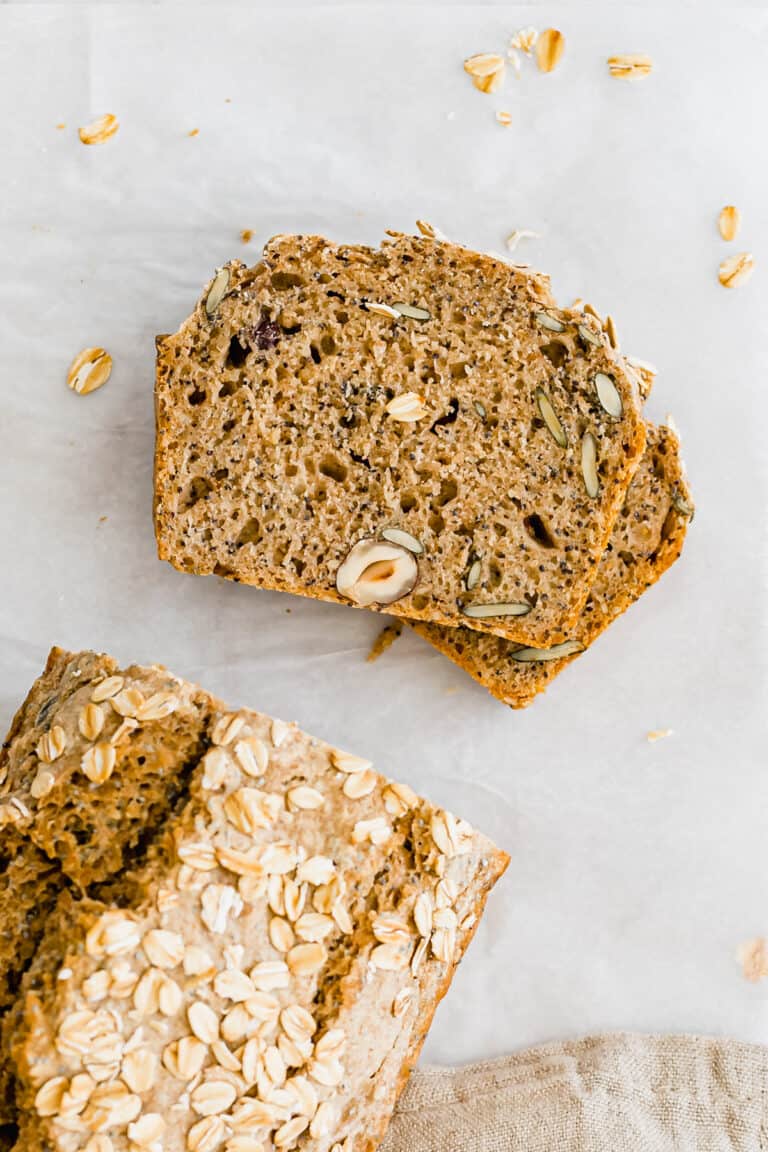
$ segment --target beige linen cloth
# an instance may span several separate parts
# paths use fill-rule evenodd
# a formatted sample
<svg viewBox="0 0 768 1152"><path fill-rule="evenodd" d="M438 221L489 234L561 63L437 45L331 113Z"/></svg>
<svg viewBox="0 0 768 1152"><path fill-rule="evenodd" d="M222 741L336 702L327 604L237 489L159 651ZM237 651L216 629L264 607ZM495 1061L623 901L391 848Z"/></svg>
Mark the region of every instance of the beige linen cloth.
<svg viewBox="0 0 768 1152"><path fill-rule="evenodd" d="M381 1152L670 1152L761 1152L768 1149L768 1047L690 1036L651 1036L611 1034L536 1048L493 1061L456 1068L416 1068L400 1101Z"/></svg>

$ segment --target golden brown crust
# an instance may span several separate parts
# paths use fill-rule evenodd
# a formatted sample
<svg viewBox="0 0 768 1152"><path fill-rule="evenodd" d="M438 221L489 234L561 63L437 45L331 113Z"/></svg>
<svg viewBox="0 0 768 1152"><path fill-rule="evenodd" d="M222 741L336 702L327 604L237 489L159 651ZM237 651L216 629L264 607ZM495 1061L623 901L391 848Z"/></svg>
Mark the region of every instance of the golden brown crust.
<svg viewBox="0 0 768 1152"><path fill-rule="evenodd" d="M392 602L366 604L374 610L497 634L526 643L553 644L578 615L645 442L636 377L584 314L554 308L547 287L494 258L433 241L395 236L379 250L331 245L320 237L277 237L266 246L264 263L251 271L234 261L223 273L227 292L212 311L204 307L210 290L179 331L159 344L156 389L155 520L159 554L180 569L350 604L336 586L336 573L353 546L395 526L422 541L416 586ZM432 307L427 320L381 316L366 307L409 294ZM388 400L417 390L424 392L427 415L411 423L389 415ZM586 433L596 437L600 480L596 497L586 494L580 451ZM537 388L545 388L567 431L567 445L558 445L540 414ZM595 381L600 373L611 375L621 400L621 415L613 419L599 401ZM465 609L502 602L528 607L527 614L467 618ZM481 557L480 580L468 591L464 576L476 553ZM549 539L542 544L535 527L543 519ZM558 332L541 326L542 315ZM579 334L587 326L594 343Z"/></svg>
<svg viewBox="0 0 768 1152"><path fill-rule="evenodd" d="M670 428L649 426L646 451L629 490L582 615L565 639L578 645L578 651L561 659L526 663L517 662L513 657L518 647L497 637L482 636L465 629L449 629L413 621L414 630L488 689L498 699L514 708L526 707L571 662L584 652L617 617L625 611L679 558L694 509L681 461L677 436Z"/></svg>

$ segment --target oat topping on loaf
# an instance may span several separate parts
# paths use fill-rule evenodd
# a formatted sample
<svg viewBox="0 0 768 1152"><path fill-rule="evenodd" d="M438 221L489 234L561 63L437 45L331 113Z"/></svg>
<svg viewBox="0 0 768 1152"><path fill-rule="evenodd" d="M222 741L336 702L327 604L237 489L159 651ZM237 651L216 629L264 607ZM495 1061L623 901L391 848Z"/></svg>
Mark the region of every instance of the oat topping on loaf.
<svg viewBox="0 0 768 1152"><path fill-rule="evenodd" d="M556 307L545 279L496 259L433 238L393 235L378 249L334 245L320 237L278 236L266 245L262 262L250 270L235 260L216 274L195 311L175 335L158 338L155 521L160 555L179 569L386 611L391 614L492 632L523 643L549 644L562 640L581 609L644 443L637 378L590 315ZM477 561L478 581L468 590L464 573Z"/></svg>
<svg viewBox="0 0 768 1152"><path fill-rule="evenodd" d="M414 621L415 630L487 688L497 698L515 708L527 706L563 668L585 650L602 631L663 575L679 556L694 509L680 459L678 438L670 428L649 426L646 451L627 494L627 498L601 562L584 611L566 640L550 649L516 645L496 637L480 635L467 629L450 629Z"/></svg>
<svg viewBox="0 0 768 1152"><path fill-rule="evenodd" d="M508 858L463 821L421 799L410 788L377 774L368 761L315 740L293 726L248 710L229 712L203 692L157 668L120 670L104 656L53 654L59 686L46 703L51 681L33 691L9 741L6 809L17 799L28 811L10 830L32 857L37 809L57 793L61 777L38 799L28 785L43 770L68 773L66 786L97 797L105 788L131 806L135 768L119 762L104 779L82 772L86 751L107 746L113 725L135 721L125 739L168 727L178 743L185 713L202 749L183 775L172 809L146 826L124 867L98 856L100 882L52 893L46 912L47 927L6 1024L5 1045L13 1054L22 1149L105 1152L289 1149L372 1149L380 1139L436 1007L474 930L488 893ZM111 709L102 726L91 706Z"/></svg>

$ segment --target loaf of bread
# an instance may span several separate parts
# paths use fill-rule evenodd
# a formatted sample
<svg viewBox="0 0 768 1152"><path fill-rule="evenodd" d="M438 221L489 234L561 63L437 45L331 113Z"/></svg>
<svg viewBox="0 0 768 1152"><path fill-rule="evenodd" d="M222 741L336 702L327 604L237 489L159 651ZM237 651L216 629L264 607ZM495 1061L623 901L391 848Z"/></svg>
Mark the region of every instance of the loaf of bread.
<svg viewBox="0 0 768 1152"><path fill-rule="evenodd" d="M484 636L465 628L451 629L418 622L411 623L416 631L488 689L495 697L514 708L524 708L570 663L670 567L679 556L694 509L681 462L677 436L668 427L648 425L646 450L628 491L624 508L617 520L583 613L563 643L547 650L516 645L494 636Z"/></svg>
<svg viewBox="0 0 768 1152"><path fill-rule="evenodd" d="M550 645L565 638L581 611L644 444L638 382L591 315L554 306L546 280L492 257L432 239L393 235L378 249L338 245L316 236L277 236L266 245L261 263L249 270L235 260L218 272L177 334L158 338L156 398L155 520L159 554L184 572L219 575L249 584L377 609L394 615L491 633L525 644Z"/></svg>
<svg viewBox="0 0 768 1152"><path fill-rule="evenodd" d="M53 859L62 878L58 892L39 891L45 930L35 920L32 964L15 968L16 993L5 1026L5 1054L14 1075L19 1128L16 1152L209 1152L256 1152L256 1148L370 1151L379 1141L441 997L473 933L490 888L506 867L507 857L466 823L420 798L408 787L376 774L367 762L305 735L296 727L248 710L228 711L213 697L155 667L120 669L107 656L55 652L14 725L3 755L2 813L23 857ZM95 841L115 840L111 851Z"/></svg>

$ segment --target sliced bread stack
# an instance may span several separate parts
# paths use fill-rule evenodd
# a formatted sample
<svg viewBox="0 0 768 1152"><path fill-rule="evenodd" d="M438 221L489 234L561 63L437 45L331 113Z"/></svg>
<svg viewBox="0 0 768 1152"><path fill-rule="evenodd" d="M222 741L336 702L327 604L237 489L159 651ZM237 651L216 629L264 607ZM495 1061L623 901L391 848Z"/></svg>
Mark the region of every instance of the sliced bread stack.
<svg viewBox="0 0 768 1152"><path fill-rule="evenodd" d="M678 555L691 509L672 432L646 428L641 409L646 387L638 372L621 357L595 316L556 306L545 277L437 239L392 234L380 249L335 245L315 236L277 236L266 245L261 263L250 269L235 261L220 270L176 335L158 338L155 521L160 556L182 570L364 607L405 618L430 641L512 706L524 705Z"/></svg>

